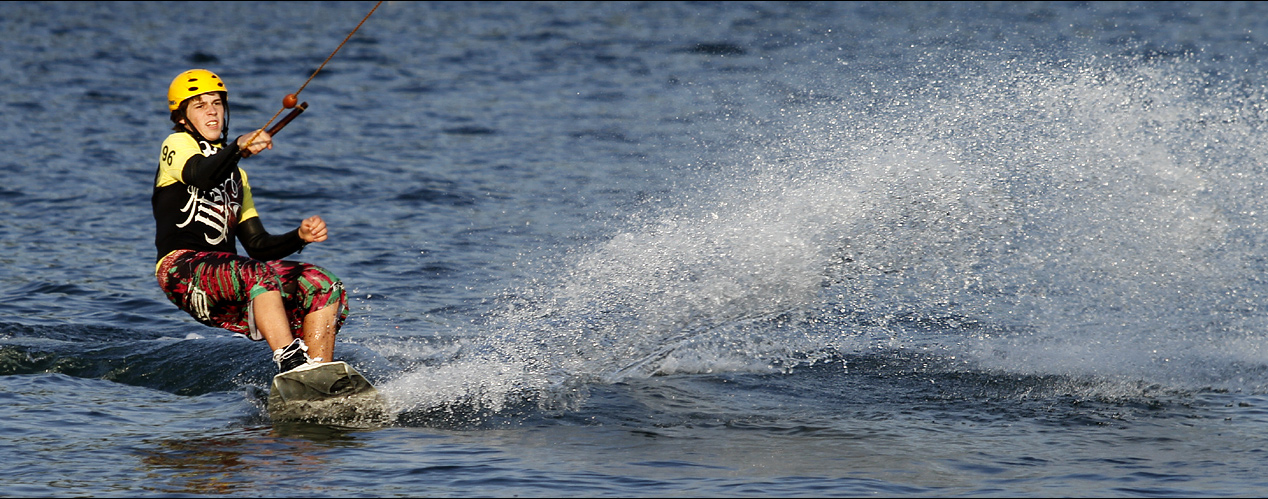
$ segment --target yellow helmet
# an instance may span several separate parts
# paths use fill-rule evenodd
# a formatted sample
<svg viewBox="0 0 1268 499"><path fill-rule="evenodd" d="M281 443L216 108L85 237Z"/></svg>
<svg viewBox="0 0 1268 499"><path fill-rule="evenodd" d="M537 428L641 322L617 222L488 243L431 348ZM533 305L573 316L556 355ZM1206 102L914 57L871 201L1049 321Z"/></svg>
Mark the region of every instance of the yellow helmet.
<svg viewBox="0 0 1268 499"><path fill-rule="evenodd" d="M169 111L175 111L185 99L208 92L219 91L227 93L227 89L223 82L216 74L204 69L191 69L180 74L171 82L168 92L168 103Z"/></svg>

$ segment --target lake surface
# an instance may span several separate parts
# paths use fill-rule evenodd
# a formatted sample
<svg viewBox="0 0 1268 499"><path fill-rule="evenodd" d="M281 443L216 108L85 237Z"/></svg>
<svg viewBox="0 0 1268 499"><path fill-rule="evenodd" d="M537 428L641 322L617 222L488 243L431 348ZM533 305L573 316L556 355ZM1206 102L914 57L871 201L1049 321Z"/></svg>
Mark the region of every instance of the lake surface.
<svg viewBox="0 0 1268 499"><path fill-rule="evenodd" d="M310 109L278 134L275 149L244 161L265 226L280 234L314 213L328 221L332 237L295 257L334 270L348 286L351 311L335 353L362 371L389 398L394 421L381 425L274 424L263 405L274 368L266 346L198 324L168 302L153 280L153 225L149 200L159 147L171 128L163 98L173 76L196 66L216 71L229 86L232 136L265 125L375 3L134 3L0 2L0 171L0 496L585 496L1262 496L1268 486L1268 54L1268 5L1257 3L682 3L383 3L299 96Z"/></svg>

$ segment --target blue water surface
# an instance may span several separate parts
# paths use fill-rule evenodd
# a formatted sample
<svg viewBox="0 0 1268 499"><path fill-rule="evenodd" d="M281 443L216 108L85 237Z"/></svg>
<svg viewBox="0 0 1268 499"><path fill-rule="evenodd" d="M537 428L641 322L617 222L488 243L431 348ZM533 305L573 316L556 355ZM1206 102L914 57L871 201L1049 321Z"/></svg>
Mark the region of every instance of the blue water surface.
<svg viewBox="0 0 1268 499"><path fill-rule="evenodd" d="M265 227L280 234L312 214L327 220L332 237L294 257L330 268L346 283L352 308L335 353L371 378L392 405L393 422L369 425L273 422L264 406L273 367L266 346L197 323L169 303L155 283L151 192L159 146L170 130L164 95L173 76L196 66L217 72L228 85L232 136L263 126L376 4L372 2L190 3L0 2L0 171L0 461L0 496L557 496L1258 496L1268 489L1268 281L1264 280L1268 206L1268 8L1259 3L693 2L384 2L298 95L310 108L277 135L274 149L243 161Z"/></svg>

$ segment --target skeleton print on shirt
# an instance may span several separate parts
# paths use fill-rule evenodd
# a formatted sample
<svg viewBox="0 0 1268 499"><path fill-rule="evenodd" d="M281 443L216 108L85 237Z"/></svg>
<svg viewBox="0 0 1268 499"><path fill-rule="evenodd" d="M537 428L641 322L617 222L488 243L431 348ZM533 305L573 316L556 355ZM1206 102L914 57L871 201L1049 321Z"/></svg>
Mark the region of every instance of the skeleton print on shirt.
<svg viewBox="0 0 1268 499"><path fill-rule="evenodd" d="M230 221L236 221L239 214L241 186L236 176L230 176L220 185L206 192L202 192L194 186L186 186L189 197L187 203L181 208L181 212L187 215L184 221L176 225L180 228L186 228L191 222L199 222L211 230L203 234L207 244L216 245L226 240L232 225Z"/></svg>

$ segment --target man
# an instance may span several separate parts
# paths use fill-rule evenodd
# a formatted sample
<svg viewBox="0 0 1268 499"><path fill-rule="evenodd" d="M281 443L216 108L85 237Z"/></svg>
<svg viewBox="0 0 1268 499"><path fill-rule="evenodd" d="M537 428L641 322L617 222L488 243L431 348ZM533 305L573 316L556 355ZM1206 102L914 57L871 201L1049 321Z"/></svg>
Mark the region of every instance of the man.
<svg viewBox="0 0 1268 499"><path fill-rule="evenodd" d="M295 230L276 236L265 231L254 204L246 172L237 165L245 152L251 156L272 148L272 137L260 129L227 142L229 109L227 88L217 75L205 69L194 69L179 74L168 87L168 105L175 131L163 142L152 199L158 259L155 276L169 300L203 324L233 331L268 343L281 373L308 364L332 361L335 338L348 313L347 300L341 280L323 268L308 263L281 260L311 243L327 240L327 226L320 216L308 217ZM237 254L236 242L241 242L248 256Z"/></svg>

